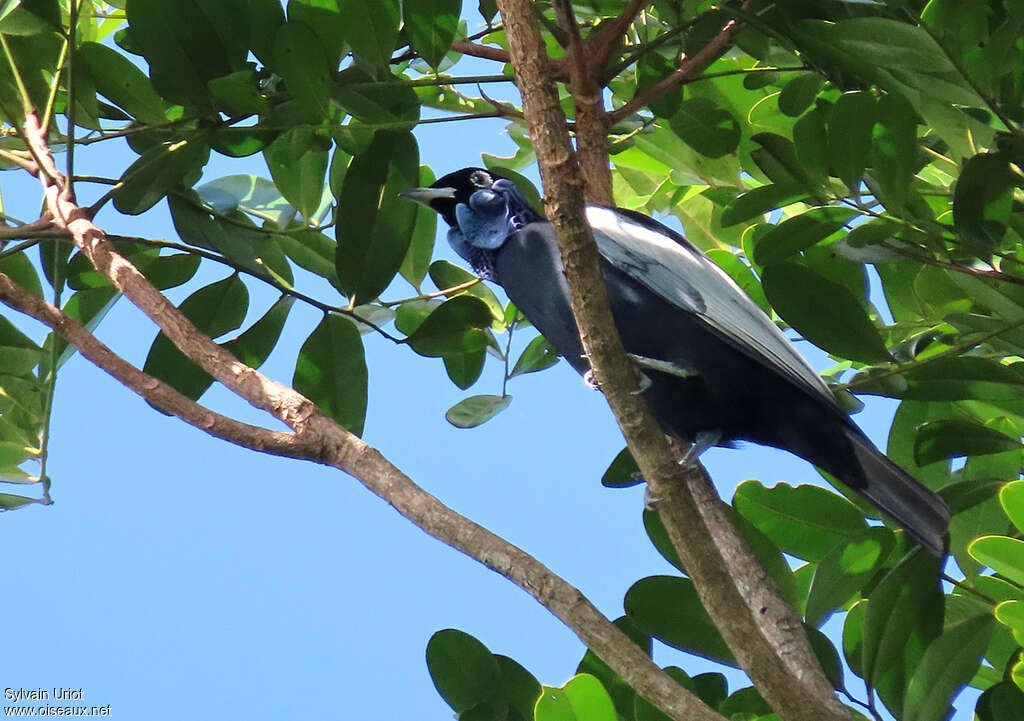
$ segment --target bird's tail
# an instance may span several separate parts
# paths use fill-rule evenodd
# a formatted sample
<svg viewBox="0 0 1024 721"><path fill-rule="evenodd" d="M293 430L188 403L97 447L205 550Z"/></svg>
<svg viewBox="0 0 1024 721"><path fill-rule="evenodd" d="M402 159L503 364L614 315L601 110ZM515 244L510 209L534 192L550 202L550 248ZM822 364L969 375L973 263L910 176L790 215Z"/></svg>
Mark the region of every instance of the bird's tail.
<svg viewBox="0 0 1024 721"><path fill-rule="evenodd" d="M876 506L890 516L914 538L926 548L940 557L945 551L945 538L950 520L950 512L942 497L926 487L875 448L871 443L854 428L844 429L863 474L863 482L856 489Z"/></svg>

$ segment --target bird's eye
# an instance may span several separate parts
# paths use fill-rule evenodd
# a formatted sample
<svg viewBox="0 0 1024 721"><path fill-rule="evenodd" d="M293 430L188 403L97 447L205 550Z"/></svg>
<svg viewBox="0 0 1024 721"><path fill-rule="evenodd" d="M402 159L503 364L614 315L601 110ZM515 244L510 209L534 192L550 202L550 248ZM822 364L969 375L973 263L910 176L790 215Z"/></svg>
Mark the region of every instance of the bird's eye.
<svg viewBox="0 0 1024 721"><path fill-rule="evenodd" d="M492 179L488 174L482 171L474 171L470 177L470 181L475 187L484 188L489 188L492 184Z"/></svg>

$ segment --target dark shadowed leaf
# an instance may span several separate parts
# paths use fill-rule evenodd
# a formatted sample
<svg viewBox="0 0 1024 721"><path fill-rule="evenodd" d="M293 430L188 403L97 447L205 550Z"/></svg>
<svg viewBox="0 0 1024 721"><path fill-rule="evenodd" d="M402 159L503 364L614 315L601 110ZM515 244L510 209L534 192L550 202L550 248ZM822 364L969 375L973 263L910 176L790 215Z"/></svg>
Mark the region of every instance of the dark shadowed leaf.
<svg viewBox="0 0 1024 721"><path fill-rule="evenodd" d="M316 134L309 127L298 127L286 131L277 137L264 151L264 156L276 186L284 197L309 221L320 206L325 189L324 182L327 168L329 139Z"/></svg>
<svg viewBox="0 0 1024 721"><path fill-rule="evenodd" d="M486 348L480 348L464 351L458 351L444 355L443 360L447 374L451 380L458 388L465 390L475 383L480 378L486 357Z"/></svg>
<svg viewBox="0 0 1024 721"><path fill-rule="evenodd" d="M145 123L158 123L167 122L164 112L166 104L155 91L148 77L123 55L104 45L93 42L85 42L79 46L76 57L87 65L95 83L97 91L135 118Z"/></svg>
<svg viewBox="0 0 1024 721"><path fill-rule="evenodd" d="M656 576L642 579L633 585L627 592L624 602L626 613L642 631L676 648L730 665L735 665L734 658L701 603L692 582L685 578L666 576Z"/></svg>
<svg viewBox="0 0 1024 721"><path fill-rule="evenodd" d="M318 37L330 68L336 68L343 54L346 50L346 35L357 33L358 29L353 27L348 34L339 10L341 3L336 0L290 0L288 7L289 20L306 24Z"/></svg>
<svg viewBox="0 0 1024 721"><path fill-rule="evenodd" d="M177 103L206 110L212 108L205 83L211 79L242 69L246 57L249 34L245 0L180 0L171 4L161 0L128 0L126 10L132 36L149 63L153 85L161 95Z"/></svg>
<svg viewBox="0 0 1024 721"><path fill-rule="evenodd" d="M433 250L436 233L437 215L434 211L423 205L417 204L414 226L409 247L399 269L400 274L419 291L423 280L428 271ZM420 166L419 187L427 187L433 183L436 178L432 170L427 166ZM334 185L332 176L332 190Z"/></svg>
<svg viewBox="0 0 1024 721"><path fill-rule="evenodd" d="M628 447L617 454L603 475L601 482L605 487L620 488L633 486L643 482L639 474L639 469Z"/></svg>
<svg viewBox="0 0 1024 721"><path fill-rule="evenodd" d="M816 73L809 72L799 74L787 83L782 90L778 99L778 106L782 113L791 117L798 117L812 104L825 83L825 79Z"/></svg>
<svg viewBox="0 0 1024 721"><path fill-rule="evenodd" d="M587 673L597 678L606 688L617 710L627 719L636 707L636 702L641 699L632 688L614 671L592 651L588 649L576 669L576 673ZM649 657L652 652L652 639L637 628L635 624L626 616L622 616L614 621L614 625L622 631ZM678 673L666 668L670 676L680 682L681 677L689 681L689 677L679 669L675 669Z"/></svg>
<svg viewBox="0 0 1024 721"><path fill-rule="evenodd" d="M428 642L426 653L427 667L435 686L442 697L460 716L464 712L492 698L501 677L501 670L495 656L479 641L467 633L454 629L447 629L435 633Z"/></svg>
<svg viewBox="0 0 1024 721"><path fill-rule="evenodd" d="M411 334L407 341L414 351L422 355L434 357L481 349L487 345L487 337L485 331L491 324L493 317L488 307L474 296L462 295L449 300L430 312L429 316L419 324ZM401 322L402 309L398 314Z"/></svg>
<svg viewBox="0 0 1024 721"><path fill-rule="evenodd" d="M386 66L394 49L400 21L400 10L398 0L347 0L338 4L343 27L354 29L346 37L357 57L377 66Z"/></svg>
<svg viewBox="0 0 1024 721"><path fill-rule="evenodd" d="M738 145L741 133L740 128L735 118L727 111L719 107L710 99L701 97L684 100L669 122L673 131L691 147L707 157L717 158L733 152Z"/></svg>
<svg viewBox="0 0 1024 721"><path fill-rule="evenodd" d="M490 308L496 323L501 328L504 324L504 309L493 291L474 274L445 260L439 260L429 265L429 273L432 281L439 290L445 290L469 283L474 283L468 289L454 292L446 297L451 297L460 293L467 293L480 299Z"/></svg>
<svg viewBox="0 0 1024 721"><path fill-rule="evenodd" d="M276 345L295 299L290 296L281 296L267 311L262 317L236 338L223 344L235 357L252 368L259 368L266 360Z"/></svg>
<svg viewBox="0 0 1024 721"><path fill-rule="evenodd" d="M878 690L883 700L890 709L903 708L906 685L911 674L918 665L929 643L939 635L942 629L944 595L938 585L939 560L921 548L912 551L881 580L870 595L864 621L862 667L866 681Z"/></svg>
<svg viewBox="0 0 1024 721"><path fill-rule="evenodd" d="M987 646L993 627L993 620L990 614L981 614L947 627L942 634L930 643L909 681L903 707L902 721L942 721L949 717L951 700L971 679L978 667L981 657Z"/></svg>
<svg viewBox="0 0 1024 721"><path fill-rule="evenodd" d="M846 287L825 278L809 268L795 263L784 262L767 266L762 273L762 283L766 296L778 314L805 338L828 352L844 358L866 362L888 361L889 354L878 331L872 323L864 308ZM828 312L822 313L821 308L826 308Z"/></svg>
<svg viewBox="0 0 1024 721"><path fill-rule="evenodd" d="M321 41L309 27L299 22L287 22L278 29L274 46L275 68L283 78L307 122L317 124L326 120L330 115L329 94L330 70Z"/></svg>
<svg viewBox="0 0 1024 721"><path fill-rule="evenodd" d="M499 694L500 698L508 705L510 714L507 721L533 721L533 709L541 693L541 686L537 680L529 671L516 661L506 656L499 654L494 654L501 676Z"/></svg>
<svg viewBox="0 0 1024 721"><path fill-rule="evenodd" d="M450 408L445 415L446 420L453 425L460 428L471 428L483 424L508 407L512 399L511 395L477 395L464 399Z"/></svg>
<svg viewBox="0 0 1024 721"><path fill-rule="evenodd" d="M836 101L832 108L829 120L829 145L832 164L839 178L850 188L855 190L861 181L871 148L872 132L875 120L875 99L870 93L857 91L843 94Z"/></svg>
<svg viewBox="0 0 1024 721"><path fill-rule="evenodd" d="M824 207L809 210L796 217L790 218L775 226L758 238L755 246L754 261L759 265L766 265L787 259L796 253L820 242L840 229L855 213L847 209L835 207Z"/></svg>
<svg viewBox="0 0 1024 721"><path fill-rule="evenodd" d="M1011 209L1014 186L1022 181L1011 171L1008 155L1001 153L983 153L974 156L966 161L955 187L953 202L953 219L956 230L965 240L988 248L1002 240Z"/></svg>
<svg viewBox="0 0 1024 721"><path fill-rule="evenodd" d="M901 95L889 93L879 99L876 106L876 123L873 130L873 141L871 158L873 178L877 181L879 197L891 212L898 212L903 206L917 164L917 115L909 101Z"/></svg>
<svg viewBox="0 0 1024 721"><path fill-rule="evenodd" d="M861 374L850 380L858 392L875 393L913 400L932 401L982 400L995 401L1009 401L1018 400L1024 390L1024 377L1016 370L993 359L970 356L941 358L911 368L899 375L875 380L871 374Z"/></svg>
<svg viewBox="0 0 1024 721"><path fill-rule="evenodd" d="M315 403L326 415L356 435L361 435L365 419L367 402L367 369L362 340L353 322L341 316L328 313L306 340L299 353L293 379L293 387Z"/></svg>
<svg viewBox="0 0 1024 721"><path fill-rule="evenodd" d="M725 208L719 221L724 228L734 224L753 219L760 219L763 214L807 198L807 190L802 183L790 183L778 184L772 183L746 192L739 196Z"/></svg>
<svg viewBox="0 0 1024 721"><path fill-rule="evenodd" d="M399 269L407 251L417 212L416 205L398 196L398 192L415 186L419 178L418 148L412 134L383 132L375 133L372 143L366 151L354 157L346 173L339 202L336 266L338 276L348 295L358 302L367 302L375 298L385 289Z"/></svg>
<svg viewBox="0 0 1024 721"><path fill-rule="evenodd" d="M274 63L274 43L277 31L285 21L284 10L279 0L248 0L248 9L250 30L249 45L254 55L266 66L273 67Z"/></svg>
<svg viewBox="0 0 1024 721"><path fill-rule="evenodd" d="M793 139L796 155L815 188L819 188L827 182L831 169L831 159L829 153L826 114L817 108L805 114L793 125Z"/></svg>
<svg viewBox="0 0 1024 721"><path fill-rule="evenodd" d="M171 144L157 144L147 150L125 170L121 177L122 186L116 190L113 196L113 204L120 212L135 215L148 210L182 182L194 182L209 157L209 147L197 140Z"/></svg>
<svg viewBox="0 0 1024 721"><path fill-rule="evenodd" d="M403 8L406 28L412 47L432 68L437 68L448 52L457 30L461 8L461 0L405 0Z"/></svg>
<svg viewBox="0 0 1024 721"><path fill-rule="evenodd" d="M244 320L248 306L248 292L245 285L236 274L200 289L183 301L177 308L203 333L214 339L239 327ZM153 342L143 368L145 372L165 382L189 398L196 399L209 387L209 375L190 360L161 332Z"/></svg>
<svg viewBox="0 0 1024 721"><path fill-rule="evenodd" d="M991 454L1023 448L1020 441L979 423L963 420L937 420L919 426L914 448L914 456L917 464L922 465L955 457Z"/></svg>

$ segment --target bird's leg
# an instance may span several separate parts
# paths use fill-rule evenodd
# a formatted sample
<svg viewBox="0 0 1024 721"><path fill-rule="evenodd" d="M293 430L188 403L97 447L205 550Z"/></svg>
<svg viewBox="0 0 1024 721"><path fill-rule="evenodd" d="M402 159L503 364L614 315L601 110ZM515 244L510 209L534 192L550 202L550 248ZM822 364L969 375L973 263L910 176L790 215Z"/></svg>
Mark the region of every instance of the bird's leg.
<svg viewBox="0 0 1024 721"><path fill-rule="evenodd" d="M695 370L678 364L674 362L654 359L630 353L627 354L639 367L660 372L682 378L696 377L700 374Z"/></svg>
<svg viewBox="0 0 1024 721"><path fill-rule="evenodd" d="M695 436L693 442L678 463L684 466L692 466L696 465L698 459L701 454L709 448L717 444L721 439L721 430L715 430L699 431Z"/></svg>

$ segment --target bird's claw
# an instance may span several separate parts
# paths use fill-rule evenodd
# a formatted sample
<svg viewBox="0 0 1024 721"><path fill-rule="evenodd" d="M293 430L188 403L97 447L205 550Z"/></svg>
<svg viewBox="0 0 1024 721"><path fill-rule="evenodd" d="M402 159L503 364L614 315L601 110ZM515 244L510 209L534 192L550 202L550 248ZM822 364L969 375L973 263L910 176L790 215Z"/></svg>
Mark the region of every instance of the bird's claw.
<svg viewBox="0 0 1024 721"><path fill-rule="evenodd" d="M657 505L661 502L662 498L653 492L653 491L649 485L645 486L644 499L644 509L648 511L656 510Z"/></svg>
<svg viewBox="0 0 1024 721"><path fill-rule="evenodd" d="M700 431L696 434L692 443L678 463L682 466L690 468L695 467L701 454L709 448L717 444L721 439L721 431L717 430Z"/></svg>
<svg viewBox="0 0 1024 721"><path fill-rule="evenodd" d="M594 378L594 375L592 369L588 369L583 375L583 380L588 389L596 391L600 390L599 386Z"/></svg>
<svg viewBox="0 0 1024 721"><path fill-rule="evenodd" d="M635 395L639 395L644 393L647 389L651 387L653 383L649 377L640 371L638 380L639 384L639 388L631 392Z"/></svg>

